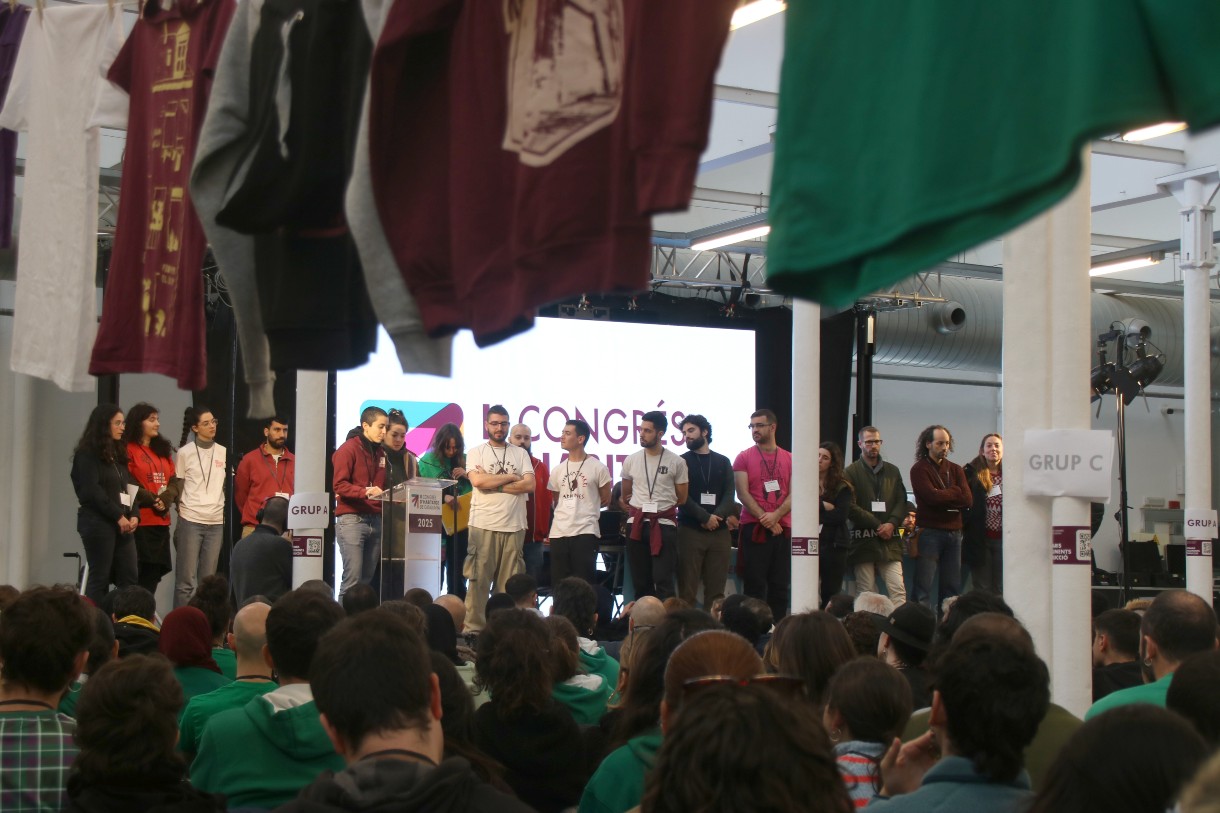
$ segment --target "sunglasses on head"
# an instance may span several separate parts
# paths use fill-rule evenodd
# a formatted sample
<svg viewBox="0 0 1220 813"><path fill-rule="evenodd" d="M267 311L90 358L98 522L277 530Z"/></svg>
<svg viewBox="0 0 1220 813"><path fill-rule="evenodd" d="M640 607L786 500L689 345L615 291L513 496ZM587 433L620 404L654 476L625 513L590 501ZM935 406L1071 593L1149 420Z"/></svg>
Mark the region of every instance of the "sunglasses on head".
<svg viewBox="0 0 1220 813"><path fill-rule="evenodd" d="M694 678L684 682L682 688L684 694L689 695L714 686L727 686L742 687L754 685L765 687L788 696L798 696L804 692L805 680L797 676L773 674L762 674L742 679L731 675L712 675Z"/></svg>

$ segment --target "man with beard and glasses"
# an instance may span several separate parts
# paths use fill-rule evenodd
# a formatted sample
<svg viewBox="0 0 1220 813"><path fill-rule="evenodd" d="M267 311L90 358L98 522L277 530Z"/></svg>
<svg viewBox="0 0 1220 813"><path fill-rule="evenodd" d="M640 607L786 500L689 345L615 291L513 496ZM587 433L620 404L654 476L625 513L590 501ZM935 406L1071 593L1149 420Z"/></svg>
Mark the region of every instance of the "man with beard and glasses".
<svg viewBox="0 0 1220 813"><path fill-rule="evenodd" d="M777 422L776 414L768 409L758 409L751 415L750 427L755 446L740 452L733 464L737 492L744 506L740 519L739 550L744 559L744 591L747 596L764 600L770 606L776 623L787 614L791 585L791 488L792 458L790 452L778 447L775 437Z"/></svg>
<svg viewBox="0 0 1220 813"><path fill-rule="evenodd" d="M556 585L568 576L576 576L592 584L595 576L595 561L600 535L600 510L610 502L611 477L605 464L587 454L586 445L591 433L589 424L580 418L566 421L559 443L568 457L551 472L547 486L553 497L554 505L550 536L551 554L551 584Z"/></svg>
<svg viewBox="0 0 1220 813"><path fill-rule="evenodd" d="M527 496L535 491L533 467L528 452L508 442L509 428L508 411L498 403L488 409L485 425L488 441L470 450L467 459L468 476L473 489L469 525L469 545L463 573L469 580L466 602L467 613L466 626L470 632L480 632L486 623L485 610L490 591L502 592L508 577L524 571L523 548L527 526Z"/></svg>
<svg viewBox="0 0 1220 813"><path fill-rule="evenodd" d="M712 426L703 415L686 415L681 425L688 451L681 456L687 463L690 478L687 500L679 506L677 535L678 545L678 596L695 607L700 582L703 588L703 607L709 610L715 600L724 596L731 554L731 529L737 525L733 468L730 460L724 455L711 451Z"/></svg>
<svg viewBox="0 0 1220 813"><path fill-rule="evenodd" d="M257 517L259 511L271 497L290 498L294 492L295 460L293 453L286 448L289 428L287 419L277 416L266 420L263 427L264 443L244 456L239 463L234 480L234 493L236 504L241 509L242 537L248 536L259 524Z"/></svg>
<svg viewBox="0 0 1220 813"><path fill-rule="evenodd" d="M662 446L663 435L667 427L667 416L661 411L650 411L642 416L638 431L641 450L629 456L623 463L621 507L628 515L627 556L636 597L654 595L663 600L674 595L674 581L677 558L676 527L677 507L687 501L689 476L686 461Z"/></svg>
<svg viewBox="0 0 1220 813"><path fill-rule="evenodd" d="M854 502L850 509L851 537L848 554L848 564L854 568L857 595L874 591L878 576L884 581L886 592L896 605L904 603L906 598L902 566L902 544L898 531L906 515L907 495L900 469L881 458L882 441L880 430L868 425L858 433L858 445L861 451L861 457L847 467L844 473L854 490Z"/></svg>
<svg viewBox="0 0 1220 813"><path fill-rule="evenodd" d="M973 499L963 468L947 458L953 450L953 438L945 426L933 425L922 431L916 443L915 462L910 471L910 481L916 504L916 524L919 530L914 591L914 600L927 604L938 615L945 599L960 594L963 511L971 507ZM939 597L931 595L932 583L939 570Z"/></svg>

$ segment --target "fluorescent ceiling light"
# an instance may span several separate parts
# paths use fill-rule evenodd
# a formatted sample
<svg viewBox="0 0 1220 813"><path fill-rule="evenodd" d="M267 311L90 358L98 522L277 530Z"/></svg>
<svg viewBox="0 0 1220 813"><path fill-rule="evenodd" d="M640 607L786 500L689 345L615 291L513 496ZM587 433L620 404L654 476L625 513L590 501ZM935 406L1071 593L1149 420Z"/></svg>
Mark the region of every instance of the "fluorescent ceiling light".
<svg viewBox="0 0 1220 813"><path fill-rule="evenodd" d="M1092 267L1088 274L1093 277L1157 265L1163 259L1163 255L1152 255L1118 260Z"/></svg>
<svg viewBox="0 0 1220 813"><path fill-rule="evenodd" d="M785 10L787 4L782 0L754 0L738 8L733 14L730 30L735 30L779 13Z"/></svg>
<svg viewBox="0 0 1220 813"><path fill-rule="evenodd" d="M767 235L771 230L770 225L762 225L756 227L715 236L692 244L690 248L695 251L705 251L742 242Z"/></svg>
<svg viewBox="0 0 1220 813"><path fill-rule="evenodd" d="M1166 122L1134 130L1121 135L1122 140L1129 142L1139 142L1185 130L1188 125L1184 122Z"/></svg>

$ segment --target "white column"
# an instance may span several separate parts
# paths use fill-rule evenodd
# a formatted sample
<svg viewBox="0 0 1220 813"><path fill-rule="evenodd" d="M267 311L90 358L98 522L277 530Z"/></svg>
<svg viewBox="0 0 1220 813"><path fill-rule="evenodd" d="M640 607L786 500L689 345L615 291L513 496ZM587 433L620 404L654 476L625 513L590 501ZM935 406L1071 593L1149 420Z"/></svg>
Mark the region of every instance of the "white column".
<svg viewBox="0 0 1220 813"><path fill-rule="evenodd" d="M1213 571L1211 542L1216 535L1212 498L1211 467L1212 463L1211 416L1211 310L1209 277L1216 263L1215 249L1212 242L1214 208L1210 205L1220 185L1220 175L1214 165L1159 179L1158 188L1172 193L1182 207L1182 236L1179 266L1183 273L1184 359L1184 384L1185 458L1186 520L1185 534L1187 545L1186 588L1211 604L1213 593ZM1197 524L1201 519L1209 523L1202 526Z"/></svg>
<svg viewBox="0 0 1220 813"><path fill-rule="evenodd" d="M12 473L8 528L9 532L3 582L24 589L29 586L31 553L36 536L31 521L32 480L30 473L35 469L34 450L37 439L34 399L34 379L25 374L12 374L13 386L11 424L12 430L12 447L6 451ZM58 549L52 551L44 538L36 548L41 555L60 557ZM77 539L73 539L69 549L80 549Z"/></svg>
<svg viewBox="0 0 1220 813"><path fill-rule="evenodd" d="M328 407L327 372L300 370L297 374L297 405L293 433L296 439L295 493L329 492L329 484L325 481L326 461L326 436ZM293 561L293 588L297 587L305 581L323 578L323 558L319 556L305 556L295 555ZM325 529L294 530L293 537L322 537Z"/></svg>
<svg viewBox="0 0 1220 813"><path fill-rule="evenodd" d="M794 613L817 609L825 598L819 596L819 482L817 461L820 441L820 308L816 303L796 300L793 307L792 398L792 535L793 539L791 608Z"/></svg>

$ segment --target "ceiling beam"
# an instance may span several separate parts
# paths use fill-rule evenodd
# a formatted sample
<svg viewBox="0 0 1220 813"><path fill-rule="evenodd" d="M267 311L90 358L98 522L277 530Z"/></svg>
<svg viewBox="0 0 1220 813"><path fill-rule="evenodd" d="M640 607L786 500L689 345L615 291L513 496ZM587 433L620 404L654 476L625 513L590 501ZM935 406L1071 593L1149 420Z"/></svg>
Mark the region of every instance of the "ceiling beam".
<svg viewBox="0 0 1220 813"><path fill-rule="evenodd" d="M1186 162L1186 155L1184 150L1162 147L1141 143L1129 142L1118 140L1098 140L1092 142L1090 146L1091 152L1095 155L1103 155L1136 160L1150 161L1174 164L1184 166Z"/></svg>
<svg viewBox="0 0 1220 813"><path fill-rule="evenodd" d="M715 158L709 159L700 163L698 169L700 174L725 168L749 160L767 155L772 154L775 148L773 140L768 142L734 152Z"/></svg>
<svg viewBox="0 0 1220 813"><path fill-rule="evenodd" d="M714 100L735 104L756 107L774 109L778 107L779 93L722 85L715 85L714 90Z"/></svg>

